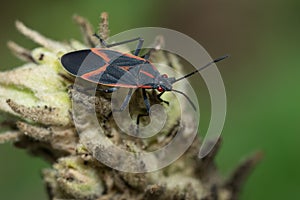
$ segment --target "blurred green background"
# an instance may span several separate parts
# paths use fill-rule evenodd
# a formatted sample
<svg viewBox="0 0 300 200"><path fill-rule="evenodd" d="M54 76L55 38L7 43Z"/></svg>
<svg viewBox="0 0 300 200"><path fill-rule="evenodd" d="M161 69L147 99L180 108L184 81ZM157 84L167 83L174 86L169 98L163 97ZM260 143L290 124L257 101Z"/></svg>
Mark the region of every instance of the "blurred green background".
<svg viewBox="0 0 300 200"><path fill-rule="evenodd" d="M70 37L80 39L80 32L71 19L72 15L76 13L86 17L96 26L101 12L106 10L110 15L110 26L112 35L130 28L146 26L158 26L174 29L192 37L205 47L213 58L228 53L232 55L230 59L219 64L219 69L222 73L228 96L228 110L226 123L223 132L223 146L217 158L217 163L225 177L229 175L232 169L246 156L258 150L262 150L265 156L246 183L241 196L241 200L264 199L299 199L300 161L299 157L300 139L300 128L299 124L300 114L299 72L300 32L300 1L293 0L279 1L270 0L260 1L191 1L158 0L140 1L135 0L111 1L97 0L81 1L77 0L69 1L32 0L22 1L11 0L1 4L0 35L0 61L1 70L17 66L22 63L11 55L6 46L7 40L13 40L29 48L37 46L21 36L14 28L14 20L19 19L29 26L52 38L59 40L64 40ZM40 170L48 165L44 161L30 156L23 151L13 148L11 144L0 145L0 199L19 200L46 199L44 188L40 176ZM204 99L201 103L202 112L201 131L206 131L209 118L209 108L208 97L199 92L199 98ZM193 78L195 85L197 80Z"/></svg>

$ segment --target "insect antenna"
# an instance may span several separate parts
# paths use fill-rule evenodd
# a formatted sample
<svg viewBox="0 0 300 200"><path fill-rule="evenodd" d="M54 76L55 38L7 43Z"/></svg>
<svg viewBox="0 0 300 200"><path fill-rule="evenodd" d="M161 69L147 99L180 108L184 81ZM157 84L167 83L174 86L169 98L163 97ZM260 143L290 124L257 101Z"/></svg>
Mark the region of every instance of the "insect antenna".
<svg viewBox="0 0 300 200"><path fill-rule="evenodd" d="M216 63L229 57L229 55L225 55L223 56L218 58L210 62L203 66L198 68L194 71L184 76L174 80L174 81L171 82L172 84L188 77L191 76L196 73L205 69L211 65L211 64Z"/></svg>
<svg viewBox="0 0 300 200"><path fill-rule="evenodd" d="M196 111L196 106L195 105L188 96L189 95L187 95L184 93L180 91L173 89L171 91L181 94L187 99L195 111Z"/></svg>

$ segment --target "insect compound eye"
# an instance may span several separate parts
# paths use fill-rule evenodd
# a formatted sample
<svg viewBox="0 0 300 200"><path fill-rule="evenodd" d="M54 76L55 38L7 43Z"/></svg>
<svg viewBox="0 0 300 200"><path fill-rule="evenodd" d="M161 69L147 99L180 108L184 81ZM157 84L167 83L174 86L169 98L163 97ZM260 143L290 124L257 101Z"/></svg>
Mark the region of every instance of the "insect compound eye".
<svg viewBox="0 0 300 200"><path fill-rule="evenodd" d="M162 77L164 78L168 78L168 75L167 74L163 74Z"/></svg>
<svg viewBox="0 0 300 200"><path fill-rule="evenodd" d="M160 86L156 89L160 92L163 92L165 90Z"/></svg>

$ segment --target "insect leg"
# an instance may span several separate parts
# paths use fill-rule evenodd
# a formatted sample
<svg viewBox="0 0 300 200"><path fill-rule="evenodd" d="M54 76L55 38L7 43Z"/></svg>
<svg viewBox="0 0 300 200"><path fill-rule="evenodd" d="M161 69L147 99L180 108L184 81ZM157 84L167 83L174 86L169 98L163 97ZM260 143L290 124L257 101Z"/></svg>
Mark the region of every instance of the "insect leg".
<svg viewBox="0 0 300 200"><path fill-rule="evenodd" d="M124 41L111 44L109 44L107 45L108 49L110 47L121 45L132 42L139 40L139 44L140 43L142 42L143 44L143 39L139 37L138 38L130 39L131 40L126 40Z"/></svg>
<svg viewBox="0 0 300 200"><path fill-rule="evenodd" d="M95 33L92 35L99 39L100 44L104 47L107 47L107 44L104 39L103 39L96 33Z"/></svg>
<svg viewBox="0 0 300 200"><path fill-rule="evenodd" d="M156 51L157 51L159 50L155 48L151 48L145 55L141 56L143 58L147 60L148 60L152 53Z"/></svg>
<svg viewBox="0 0 300 200"><path fill-rule="evenodd" d="M144 89L142 89L142 91L144 102L145 105L147 110L147 114L140 114L137 116L137 120L136 122L137 126L136 135L140 134L139 133L139 128L140 118L142 117L149 116L150 108L150 103L146 93L146 90Z"/></svg>
<svg viewBox="0 0 300 200"><path fill-rule="evenodd" d="M115 108L113 111L114 112L121 112L125 109L129 102L132 95L133 90L134 89L130 88L128 93L120 108L121 109L116 110Z"/></svg>
<svg viewBox="0 0 300 200"><path fill-rule="evenodd" d="M134 55L136 55L137 56L140 52L144 42L144 39L140 38L139 39L138 44L136 49L134 53Z"/></svg>
<svg viewBox="0 0 300 200"><path fill-rule="evenodd" d="M106 45L107 48L110 48L111 47L120 45L136 41L138 40L138 44L136 49L133 54L137 56L139 54L143 44L144 41L145 40L139 37L137 38L136 38L120 42L112 44Z"/></svg>
<svg viewBox="0 0 300 200"><path fill-rule="evenodd" d="M152 52L156 50L152 49L150 50L144 55L140 57L145 58L143 59L148 60L151 55Z"/></svg>
<svg viewBox="0 0 300 200"><path fill-rule="evenodd" d="M120 88L113 87L111 88L105 88L107 89L98 88L95 90L102 92L108 93L112 93L119 89Z"/></svg>
<svg viewBox="0 0 300 200"><path fill-rule="evenodd" d="M140 134L139 133L139 128L140 118L145 116L149 116L150 107L150 103L148 98L146 94L146 90L144 89L142 89L142 93L145 105L147 110L147 114L140 114L137 116L137 120L136 122L137 126L136 135Z"/></svg>
<svg viewBox="0 0 300 200"><path fill-rule="evenodd" d="M137 41L138 41L138 44L136 49L134 53L134 55L138 55L142 47L144 40L145 39L140 38L140 37L128 40L126 40L124 41L111 44L107 44L99 35L95 34L93 35L98 38L102 46L106 47L107 48L113 47L116 46L121 45L132 42Z"/></svg>
<svg viewBox="0 0 300 200"><path fill-rule="evenodd" d="M105 89L92 87L85 87L81 88L77 87L78 88L73 87L74 90L78 92L83 93L83 94L91 96L92 94L92 96L95 95L95 90L98 91L106 93L112 93L119 89L120 88L114 87Z"/></svg>
<svg viewBox="0 0 300 200"><path fill-rule="evenodd" d="M143 87L142 92L144 101L147 111L148 115L149 114L150 108L150 103L148 98L146 94L146 91Z"/></svg>
<svg viewBox="0 0 300 200"><path fill-rule="evenodd" d="M164 45L164 40L162 36L157 36L155 39L155 41L153 45L153 49L152 47L145 55L141 56L143 58L147 60L148 60L151 55L154 51L158 51L161 50Z"/></svg>
<svg viewBox="0 0 300 200"><path fill-rule="evenodd" d="M161 97L164 93L166 91L161 92L161 93L157 95L158 100L160 100L162 102L167 103L165 104L169 105L169 102L162 99L161 98Z"/></svg>

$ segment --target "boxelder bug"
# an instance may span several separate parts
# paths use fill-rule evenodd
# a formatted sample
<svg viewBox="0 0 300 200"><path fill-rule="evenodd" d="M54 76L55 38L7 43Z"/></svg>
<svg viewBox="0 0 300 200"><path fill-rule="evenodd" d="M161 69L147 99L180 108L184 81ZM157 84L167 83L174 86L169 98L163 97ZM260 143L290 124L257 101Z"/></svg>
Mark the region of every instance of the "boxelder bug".
<svg viewBox="0 0 300 200"><path fill-rule="evenodd" d="M65 54L61 57L61 62L64 68L70 73L87 81L106 86L111 86L107 89L96 89L107 93L116 91L119 87L130 88L128 93L118 112L124 110L128 104L134 88L142 88L142 92L145 105L149 114L150 107L150 103L146 94L146 89L155 89L161 93L157 95L158 99L164 102L160 97L166 91L172 91L183 95L189 102L196 111L196 108L194 104L186 94L172 88L173 84L196 73L208 67L212 64L220 61L228 57L227 55L223 56L212 61L190 73L180 78L170 77L170 78L165 74L160 74L156 67L148 60L151 50L145 55L141 57L138 56L141 50L143 43L143 38L137 38L112 44L108 44L102 39L96 35L104 48L94 48L76 51ZM111 47L128 43L138 41L138 45L133 54L125 53L108 49Z"/></svg>

